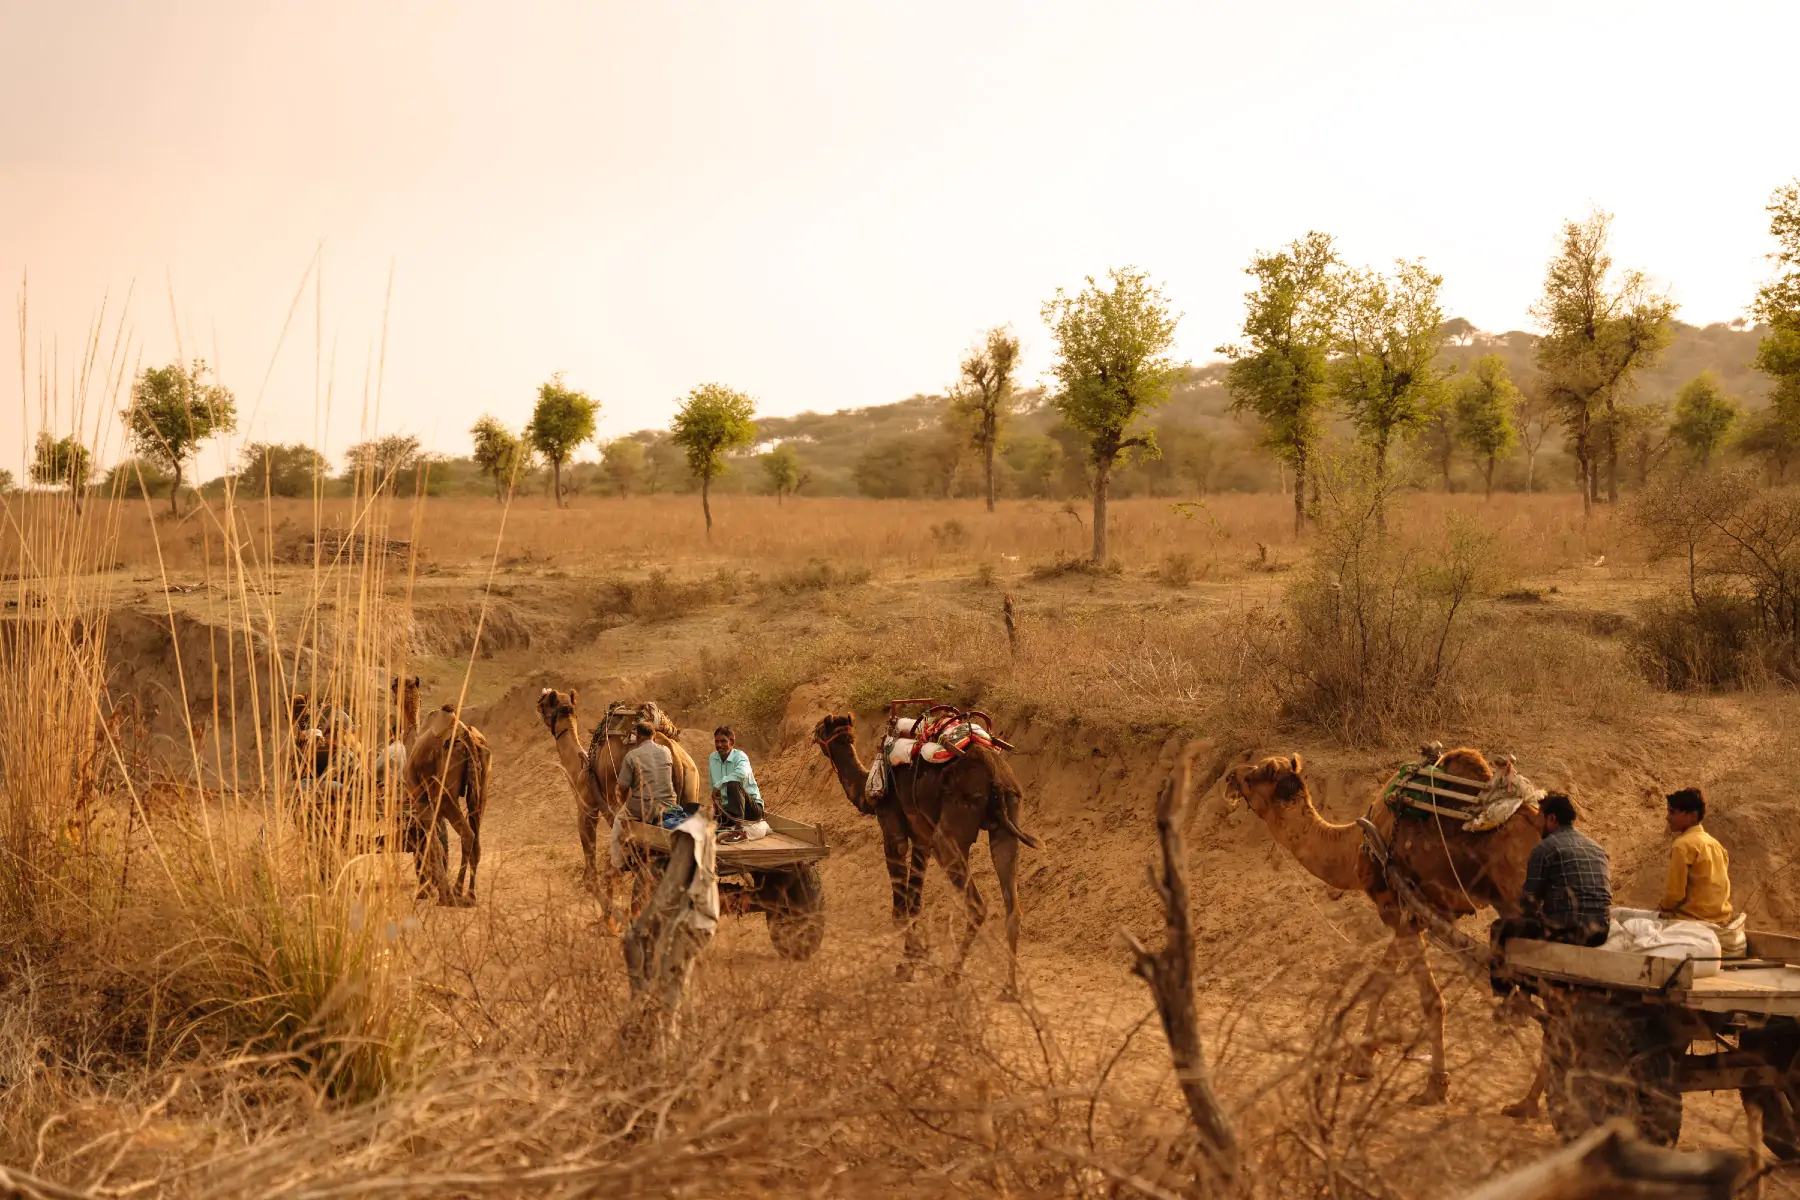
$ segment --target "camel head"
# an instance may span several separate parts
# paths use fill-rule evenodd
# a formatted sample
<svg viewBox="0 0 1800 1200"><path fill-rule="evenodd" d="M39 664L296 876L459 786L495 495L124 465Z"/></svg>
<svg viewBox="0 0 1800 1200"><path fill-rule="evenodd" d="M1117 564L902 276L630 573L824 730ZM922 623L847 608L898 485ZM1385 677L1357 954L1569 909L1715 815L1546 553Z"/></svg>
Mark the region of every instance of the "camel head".
<svg viewBox="0 0 1800 1200"><path fill-rule="evenodd" d="M559 737L562 731L572 727L576 712L578 692L573 688L566 693L547 687L541 691L537 704L537 710L553 737Z"/></svg>
<svg viewBox="0 0 1800 1200"><path fill-rule="evenodd" d="M1306 801L1307 789L1303 776L1303 760L1297 752L1289 756L1274 756L1255 764L1241 764L1226 773L1224 781L1228 809L1234 809L1239 800L1247 802L1253 811L1262 817L1279 806Z"/></svg>
<svg viewBox="0 0 1800 1200"><path fill-rule="evenodd" d="M827 715L816 724L813 733L815 743L829 759L831 746L836 741L847 741L854 752L854 715L846 714L841 716Z"/></svg>

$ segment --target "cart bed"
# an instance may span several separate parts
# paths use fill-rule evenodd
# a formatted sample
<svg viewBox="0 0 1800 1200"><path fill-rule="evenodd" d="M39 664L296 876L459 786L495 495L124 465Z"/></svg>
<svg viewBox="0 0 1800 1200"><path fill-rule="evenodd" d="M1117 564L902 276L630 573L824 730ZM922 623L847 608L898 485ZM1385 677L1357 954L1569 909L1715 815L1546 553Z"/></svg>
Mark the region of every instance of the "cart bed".
<svg viewBox="0 0 1800 1200"><path fill-rule="evenodd" d="M825 858L829 853L823 834L817 827L772 813L765 813L771 832L762 839L748 842L721 842L717 847L717 870L720 875L765 871L796 866ZM670 832L658 826L628 821L623 829L626 839L653 852L667 853L670 847Z"/></svg>
<svg viewBox="0 0 1800 1200"><path fill-rule="evenodd" d="M1501 974L1522 982L1544 981L1588 988L1636 992L1694 1011L1722 1013L1737 1012L1800 1016L1800 938L1752 931L1748 935L1750 958L1726 960L1720 973L1695 979L1689 961L1530 940L1516 940L1507 942Z"/></svg>

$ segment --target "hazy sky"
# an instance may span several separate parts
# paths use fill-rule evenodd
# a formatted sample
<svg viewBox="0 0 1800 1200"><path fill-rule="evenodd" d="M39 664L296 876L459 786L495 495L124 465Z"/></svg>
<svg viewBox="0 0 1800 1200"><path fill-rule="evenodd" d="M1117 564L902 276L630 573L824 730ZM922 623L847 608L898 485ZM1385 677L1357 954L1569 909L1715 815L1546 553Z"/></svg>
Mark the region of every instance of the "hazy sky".
<svg viewBox="0 0 1800 1200"><path fill-rule="evenodd" d="M555 370L602 401L604 434L663 424L687 388L714 379L748 391L772 414L866 405L942 388L978 331L1008 321L1022 334L1034 379L1050 358L1038 306L1055 288L1130 262L1162 279L1182 312L1181 352L1199 362L1237 330L1247 257L1315 227L1333 232L1353 260L1422 256L1445 276L1446 309L1490 329L1523 328L1560 220L1599 204L1616 213L1617 257L1664 280L1694 323L1739 317L1765 270L1767 194L1800 170L1793 87L1800 7L1791 3L1019 3L480 3L0 0L0 272L12 286L29 271L31 375L51 345L67 369L103 298L127 294L133 361L166 361L181 344L219 360L257 438L313 439L315 346L336 386L325 447L334 454L358 435L364 379L389 312L381 423L455 452L482 411L521 424L539 383ZM322 335L311 287L278 356L283 321L321 246ZM19 392L18 356L8 335L0 397ZM21 429L0 420L0 461L19 461Z"/></svg>

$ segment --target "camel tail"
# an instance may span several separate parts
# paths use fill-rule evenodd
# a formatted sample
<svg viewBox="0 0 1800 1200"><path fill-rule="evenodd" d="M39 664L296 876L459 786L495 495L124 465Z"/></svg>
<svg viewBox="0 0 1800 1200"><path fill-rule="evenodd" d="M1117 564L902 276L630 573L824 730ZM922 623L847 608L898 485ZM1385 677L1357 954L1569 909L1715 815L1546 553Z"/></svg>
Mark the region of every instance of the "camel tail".
<svg viewBox="0 0 1800 1200"><path fill-rule="evenodd" d="M1037 850L1043 849L1043 844L1039 838L1023 830L1019 823L1022 793L1017 790L1005 788L995 783L992 788L992 799L997 802L998 824L1027 847Z"/></svg>

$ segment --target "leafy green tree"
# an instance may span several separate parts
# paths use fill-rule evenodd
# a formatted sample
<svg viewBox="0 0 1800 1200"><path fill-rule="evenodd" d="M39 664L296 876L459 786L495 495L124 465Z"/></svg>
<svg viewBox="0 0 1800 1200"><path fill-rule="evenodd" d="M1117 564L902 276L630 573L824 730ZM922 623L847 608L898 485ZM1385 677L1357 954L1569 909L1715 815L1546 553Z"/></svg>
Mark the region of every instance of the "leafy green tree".
<svg viewBox="0 0 1800 1200"><path fill-rule="evenodd" d="M731 451L749 447L756 442L755 403L748 395L715 383L708 383L692 389L673 420L672 440L685 451L689 471L700 483L707 537L711 537L710 483L727 468L726 455Z"/></svg>
<svg viewBox="0 0 1800 1200"><path fill-rule="evenodd" d="M1430 408L1416 435L1419 446L1440 475L1444 491L1449 494L1454 491L1452 472L1456 448L1459 444L1453 397L1440 395Z"/></svg>
<svg viewBox="0 0 1800 1200"><path fill-rule="evenodd" d="M1694 463L1704 470L1708 468L1713 454L1726 440L1741 413L1741 405L1725 393L1718 374L1707 370L1681 387L1677 392L1670 434L1687 448Z"/></svg>
<svg viewBox="0 0 1800 1200"><path fill-rule="evenodd" d="M502 501L513 492L521 475L531 467L532 451L524 439L508 430L499 420L489 415L483 415L471 428L473 448L472 456L482 473L493 480L496 501Z"/></svg>
<svg viewBox="0 0 1800 1200"><path fill-rule="evenodd" d="M1134 433L1143 417L1167 400L1181 368L1170 356L1179 315L1170 312L1169 301L1142 270L1127 266L1108 271L1109 287L1089 276L1082 292L1072 297L1061 290L1041 310L1057 344L1058 356L1052 370L1056 385L1052 400L1068 426L1082 434L1093 473L1093 537L1091 562L1102 566L1107 558L1107 500L1111 475L1121 455L1134 447L1153 457L1157 451L1153 432Z"/></svg>
<svg viewBox="0 0 1800 1200"><path fill-rule="evenodd" d="M387 491L397 491L408 478L416 479L417 472L424 463L424 454L419 438L410 435L392 434L354 444L345 451L345 476L352 484L366 487L373 496Z"/></svg>
<svg viewBox="0 0 1800 1200"><path fill-rule="evenodd" d="M1003 431L1015 405L1015 378L1020 355L1020 340L1003 326L989 330L983 341L961 363L958 383L950 396L949 417L963 429L970 445L982 456L987 511L994 512L996 499L996 454Z"/></svg>
<svg viewBox="0 0 1800 1200"><path fill-rule="evenodd" d="M785 442L776 446L769 452L761 456L760 462L768 485L780 504L785 495L794 494L798 489L803 473L798 455L793 446Z"/></svg>
<svg viewBox="0 0 1800 1200"><path fill-rule="evenodd" d="M1456 437L1483 465L1485 495L1491 499L1493 475L1497 461L1512 451L1518 440L1515 418L1521 398L1503 360L1497 355L1489 354L1476 359L1455 390Z"/></svg>
<svg viewBox="0 0 1800 1200"><path fill-rule="evenodd" d="M100 483L100 489L114 499L144 499L165 493L172 477L162 463L147 458L134 456L122 460L107 470Z"/></svg>
<svg viewBox="0 0 1800 1200"><path fill-rule="evenodd" d="M1232 361L1226 375L1234 412L1253 412L1264 427L1263 442L1294 470L1295 535L1304 532L1309 467L1321 433L1321 419L1328 396L1327 363L1333 328L1331 276L1340 264L1329 235L1313 231L1276 254L1257 255L1245 272L1256 278L1257 286L1245 295L1246 311L1241 341L1218 349Z"/></svg>
<svg viewBox="0 0 1800 1200"><path fill-rule="evenodd" d="M240 493L251 496L304 497L313 495L319 483L328 474L328 465L324 457L315 449L302 443L282 444L255 442L244 445L240 451L236 485Z"/></svg>
<svg viewBox="0 0 1800 1200"><path fill-rule="evenodd" d="M35 442L29 470L31 481L39 486L67 488L72 502L79 514L90 479L93 458L87 447L72 437L55 438L47 431L40 431Z"/></svg>
<svg viewBox="0 0 1800 1200"><path fill-rule="evenodd" d="M10 470L0 469L0 496L11 495L17 490L14 476Z"/></svg>
<svg viewBox="0 0 1800 1200"><path fill-rule="evenodd" d="M1631 404L1621 403L1615 406L1614 414L1605 423L1603 434L1605 438L1616 441L1639 489L1647 486L1652 473L1666 457L1672 443L1668 426L1669 414L1665 405L1654 403Z"/></svg>
<svg viewBox="0 0 1800 1200"><path fill-rule="evenodd" d="M606 444L602 451L602 467L614 491L622 497L628 497L645 471L646 459L643 443L629 438L620 438Z"/></svg>
<svg viewBox="0 0 1800 1200"><path fill-rule="evenodd" d="M1768 474L1769 483L1778 487L1784 485L1786 471L1800 450L1800 432L1778 407L1773 405L1748 417L1735 442L1736 449L1741 453L1761 460Z"/></svg>
<svg viewBox="0 0 1800 1200"><path fill-rule="evenodd" d="M526 442L552 466L554 495L559 506L563 505L562 468L577 448L595 436L600 405L583 393L565 386L559 373L540 387L538 400L524 434Z"/></svg>
<svg viewBox="0 0 1800 1200"><path fill-rule="evenodd" d="M1547 330L1534 349L1544 396L1558 411L1581 472L1585 512L1597 501L1601 461L1605 461L1609 502L1618 497L1616 423L1606 420L1629 397L1635 374L1653 364L1672 338L1673 300L1653 290L1643 273L1628 270L1615 279L1608 244L1611 215L1596 210L1584 221L1565 221L1560 248L1547 267L1544 291L1532 312Z"/></svg>
<svg viewBox="0 0 1800 1200"><path fill-rule="evenodd" d="M1342 410L1353 421L1369 451L1377 489L1385 479L1389 448L1393 440L1415 432L1426 423L1438 398L1443 373L1436 361L1443 337L1443 317L1438 298L1443 278L1428 271L1422 262L1400 260L1391 278L1370 270L1346 270L1334 280L1334 356L1330 372L1333 391Z"/></svg>
<svg viewBox="0 0 1800 1200"><path fill-rule="evenodd" d="M134 382L130 403L124 411L127 435L138 455L165 466L171 476L170 495L171 512L178 514L179 495L186 465L201 443L221 433L235 431L237 421L235 399L230 391L212 379L206 362L196 359L189 365L176 364L143 370Z"/></svg>
<svg viewBox="0 0 1800 1200"><path fill-rule="evenodd" d="M1776 441L1800 442L1800 178L1780 188L1772 196L1767 209L1771 216L1770 230L1777 242L1777 250L1769 256L1777 264L1777 275L1760 289L1752 311L1758 320L1770 325L1770 332L1760 341L1754 365L1772 381L1771 405L1787 429ZM1775 436L1773 427L1763 437Z"/></svg>
<svg viewBox="0 0 1800 1200"><path fill-rule="evenodd" d="M1030 434L1009 439L1003 452L1004 461L1013 473L1013 484L1019 494L1031 498L1048 498L1052 496L1062 471L1063 447L1056 439L1042 434Z"/></svg>
<svg viewBox="0 0 1800 1200"><path fill-rule="evenodd" d="M645 445L643 481L646 491L653 496L673 486L685 470L685 460L682 450L668 437L659 435Z"/></svg>

